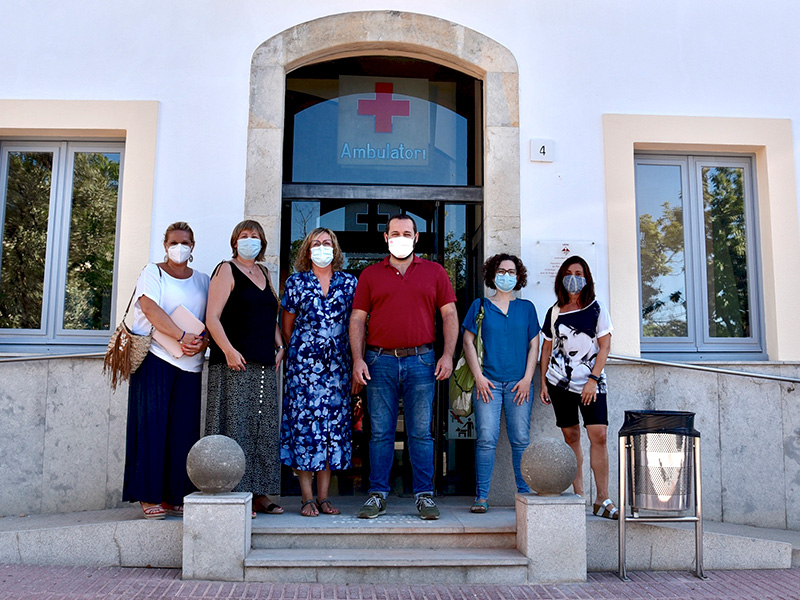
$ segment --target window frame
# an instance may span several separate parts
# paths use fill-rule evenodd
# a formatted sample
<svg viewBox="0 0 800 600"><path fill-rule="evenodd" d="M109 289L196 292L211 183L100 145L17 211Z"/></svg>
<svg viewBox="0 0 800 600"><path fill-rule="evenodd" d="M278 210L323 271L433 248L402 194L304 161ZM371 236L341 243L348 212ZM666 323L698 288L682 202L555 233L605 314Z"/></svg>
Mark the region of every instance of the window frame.
<svg viewBox="0 0 800 600"><path fill-rule="evenodd" d="M51 182L43 291L41 328L37 329L20 329L0 328L0 351L7 353L28 353L33 352L52 353L68 348L68 353L92 352L107 345L110 333L115 326L119 263L122 198L126 140L80 138L76 139L2 138L0 145L0 242L4 233L9 153L18 151L41 152L53 152L53 172ZM69 251L75 157L78 152L113 153L120 155L115 228L114 233L114 262L111 295L112 301L109 329L87 330L65 329L64 323L67 271L66 267Z"/></svg>
<svg viewBox="0 0 800 600"><path fill-rule="evenodd" d="M756 156L751 153L733 153L703 152L681 153L637 150L634 154L634 187L638 196L638 184L635 175L639 165L680 165L683 202L684 255L685 259L688 337L678 338L656 338L643 336L641 272L641 248L637 242L638 316L640 348L642 356L658 359L677 360L767 360L764 315L760 233L756 172ZM709 336L709 305L706 260L704 207L702 195L702 169L709 166L743 168L744 210L745 214L750 336L746 338L716 338ZM641 238L637 202L636 215L637 240Z"/></svg>

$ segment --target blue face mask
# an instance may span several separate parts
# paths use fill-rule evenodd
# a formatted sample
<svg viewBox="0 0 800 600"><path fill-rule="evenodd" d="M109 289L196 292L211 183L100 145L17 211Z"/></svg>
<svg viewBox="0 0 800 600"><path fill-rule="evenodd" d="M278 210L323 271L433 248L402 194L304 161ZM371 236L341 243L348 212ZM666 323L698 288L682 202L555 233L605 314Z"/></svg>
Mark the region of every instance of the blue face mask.
<svg viewBox="0 0 800 600"><path fill-rule="evenodd" d="M571 294L577 294L584 288L586 284L586 280L584 277L573 275L567 275L563 277L562 283L567 292Z"/></svg>
<svg viewBox="0 0 800 600"><path fill-rule="evenodd" d="M237 253L243 260L252 260L257 257L261 250L261 240L256 238L242 238L237 241Z"/></svg>
<svg viewBox="0 0 800 600"><path fill-rule="evenodd" d="M495 276L494 282L497 289L503 292L509 292L513 290L516 286L517 282L517 278L515 275L505 274L499 274Z"/></svg>

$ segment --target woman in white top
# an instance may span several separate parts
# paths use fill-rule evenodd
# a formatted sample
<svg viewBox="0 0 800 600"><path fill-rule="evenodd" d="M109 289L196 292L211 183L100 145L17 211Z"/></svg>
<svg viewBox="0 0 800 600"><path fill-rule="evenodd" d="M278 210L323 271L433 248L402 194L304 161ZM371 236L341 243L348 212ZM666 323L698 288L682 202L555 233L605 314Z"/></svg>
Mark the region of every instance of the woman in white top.
<svg viewBox="0 0 800 600"><path fill-rule="evenodd" d="M191 447L200 438L200 420L202 371L208 340L206 333L195 335L184 331L169 317L177 307L182 305L201 321L205 316L209 276L188 267L195 241L192 229L184 222L176 222L168 227L164 235L165 261L157 264L148 264L139 276L135 296L133 332L146 335L153 328L177 341L183 354L178 359L153 339L148 355L130 379L127 430L126 460L122 501L139 501L146 519L163 519L166 515L183 516L183 497L195 490L186 473L186 458Z"/></svg>
<svg viewBox="0 0 800 600"><path fill-rule="evenodd" d="M606 377L603 370L609 354L612 325L608 312L595 298L594 283L588 264L578 255L566 259L558 271L555 281L556 304L548 310L542 329L544 340L540 361L541 381L540 399L544 403L553 405L557 426L561 428L564 439L576 454L578 469L573 485L574 493L584 496L582 462L581 435L578 415L580 411L590 442L590 464L595 477L597 492L593 510L594 514L611 519L618 519L618 511L609 496L609 466L607 442L607 428Z"/></svg>

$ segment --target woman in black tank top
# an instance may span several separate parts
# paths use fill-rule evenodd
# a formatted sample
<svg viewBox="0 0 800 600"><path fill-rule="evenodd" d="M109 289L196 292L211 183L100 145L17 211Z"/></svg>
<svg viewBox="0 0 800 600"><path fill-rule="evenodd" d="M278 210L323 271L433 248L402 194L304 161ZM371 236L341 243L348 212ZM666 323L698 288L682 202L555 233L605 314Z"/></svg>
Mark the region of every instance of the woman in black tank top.
<svg viewBox="0 0 800 600"><path fill-rule="evenodd" d="M221 434L235 439L245 452L246 468L242 480L233 491L253 493L253 517L258 512L277 515L284 510L270 499L269 494L280 494L279 432L276 372L283 358L284 346L277 320L279 302L272 288L267 269L256 262L263 260L266 244L263 230L257 221L246 220L236 226L231 237L233 259L219 264L212 275L206 321L212 339L209 366L206 435Z"/></svg>

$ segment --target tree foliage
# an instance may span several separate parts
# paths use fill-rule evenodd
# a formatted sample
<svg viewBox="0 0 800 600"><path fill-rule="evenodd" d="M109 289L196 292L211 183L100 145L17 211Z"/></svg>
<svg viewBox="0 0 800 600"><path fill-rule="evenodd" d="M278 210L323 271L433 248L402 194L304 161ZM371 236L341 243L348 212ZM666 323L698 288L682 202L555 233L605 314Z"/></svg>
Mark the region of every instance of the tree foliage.
<svg viewBox="0 0 800 600"><path fill-rule="evenodd" d="M74 156L73 183L70 199L61 199L64 209L70 211L68 246L66 258L58 248L51 248L52 261L60 258L67 263L51 264L50 269L65 270L64 329L99 330L109 329L115 252L119 167L119 154L111 154L76 152ZM42 325L51 191L54 167L52 152L11 152L9 160L2 242L2 265L0 269L0 327L16 329L40 329ZM51 299L58 298L54 290L49 292Z"/></svg>
<svg viewBox="0 0 800 600"><path fill-rule="evenodd" d="M679 273L685 273L684 250L683 211L681 202L673 205L665 201L662 213L656 218L649 214L639 215L643 332L646 337L687 337L685 284L675 289L663 289L666 281L674 283L675 279L665 277Z"/></svg>
<svg viewBox="0 0 800 600"><path fill-rule="evenodd" d="M39 329L41 325L49 210L53 165L53 154L48 152L13 152L8 155L8 174L2 236L2 249L0 271L0 328L21 329Z"/></svg>
<svg viewBox="0 0 800 600"><path fill-rule="evenodd" d="M119 170L119 162L102 153L76 153L73 180L72 204L64 313L64 329L101 330L110 328L116 230Z"/></svg>
<svg viewBox="0 0 800 600"><path fill-rule="evenodd" d="M712 337L748 337L750 333L749 298L746 247L747 249L743 180L743 169L728 167L703 168L703 192L708 300L709 304L709 332Z"/></svg>
<svg viewBox="0 0 800 600"><path fill-rule="evenodd" d="M450 278L452 286L457 293L466 286L466 232L457 238L455 232L449 231L445 237L445 247L444 266Z"/></svg>

